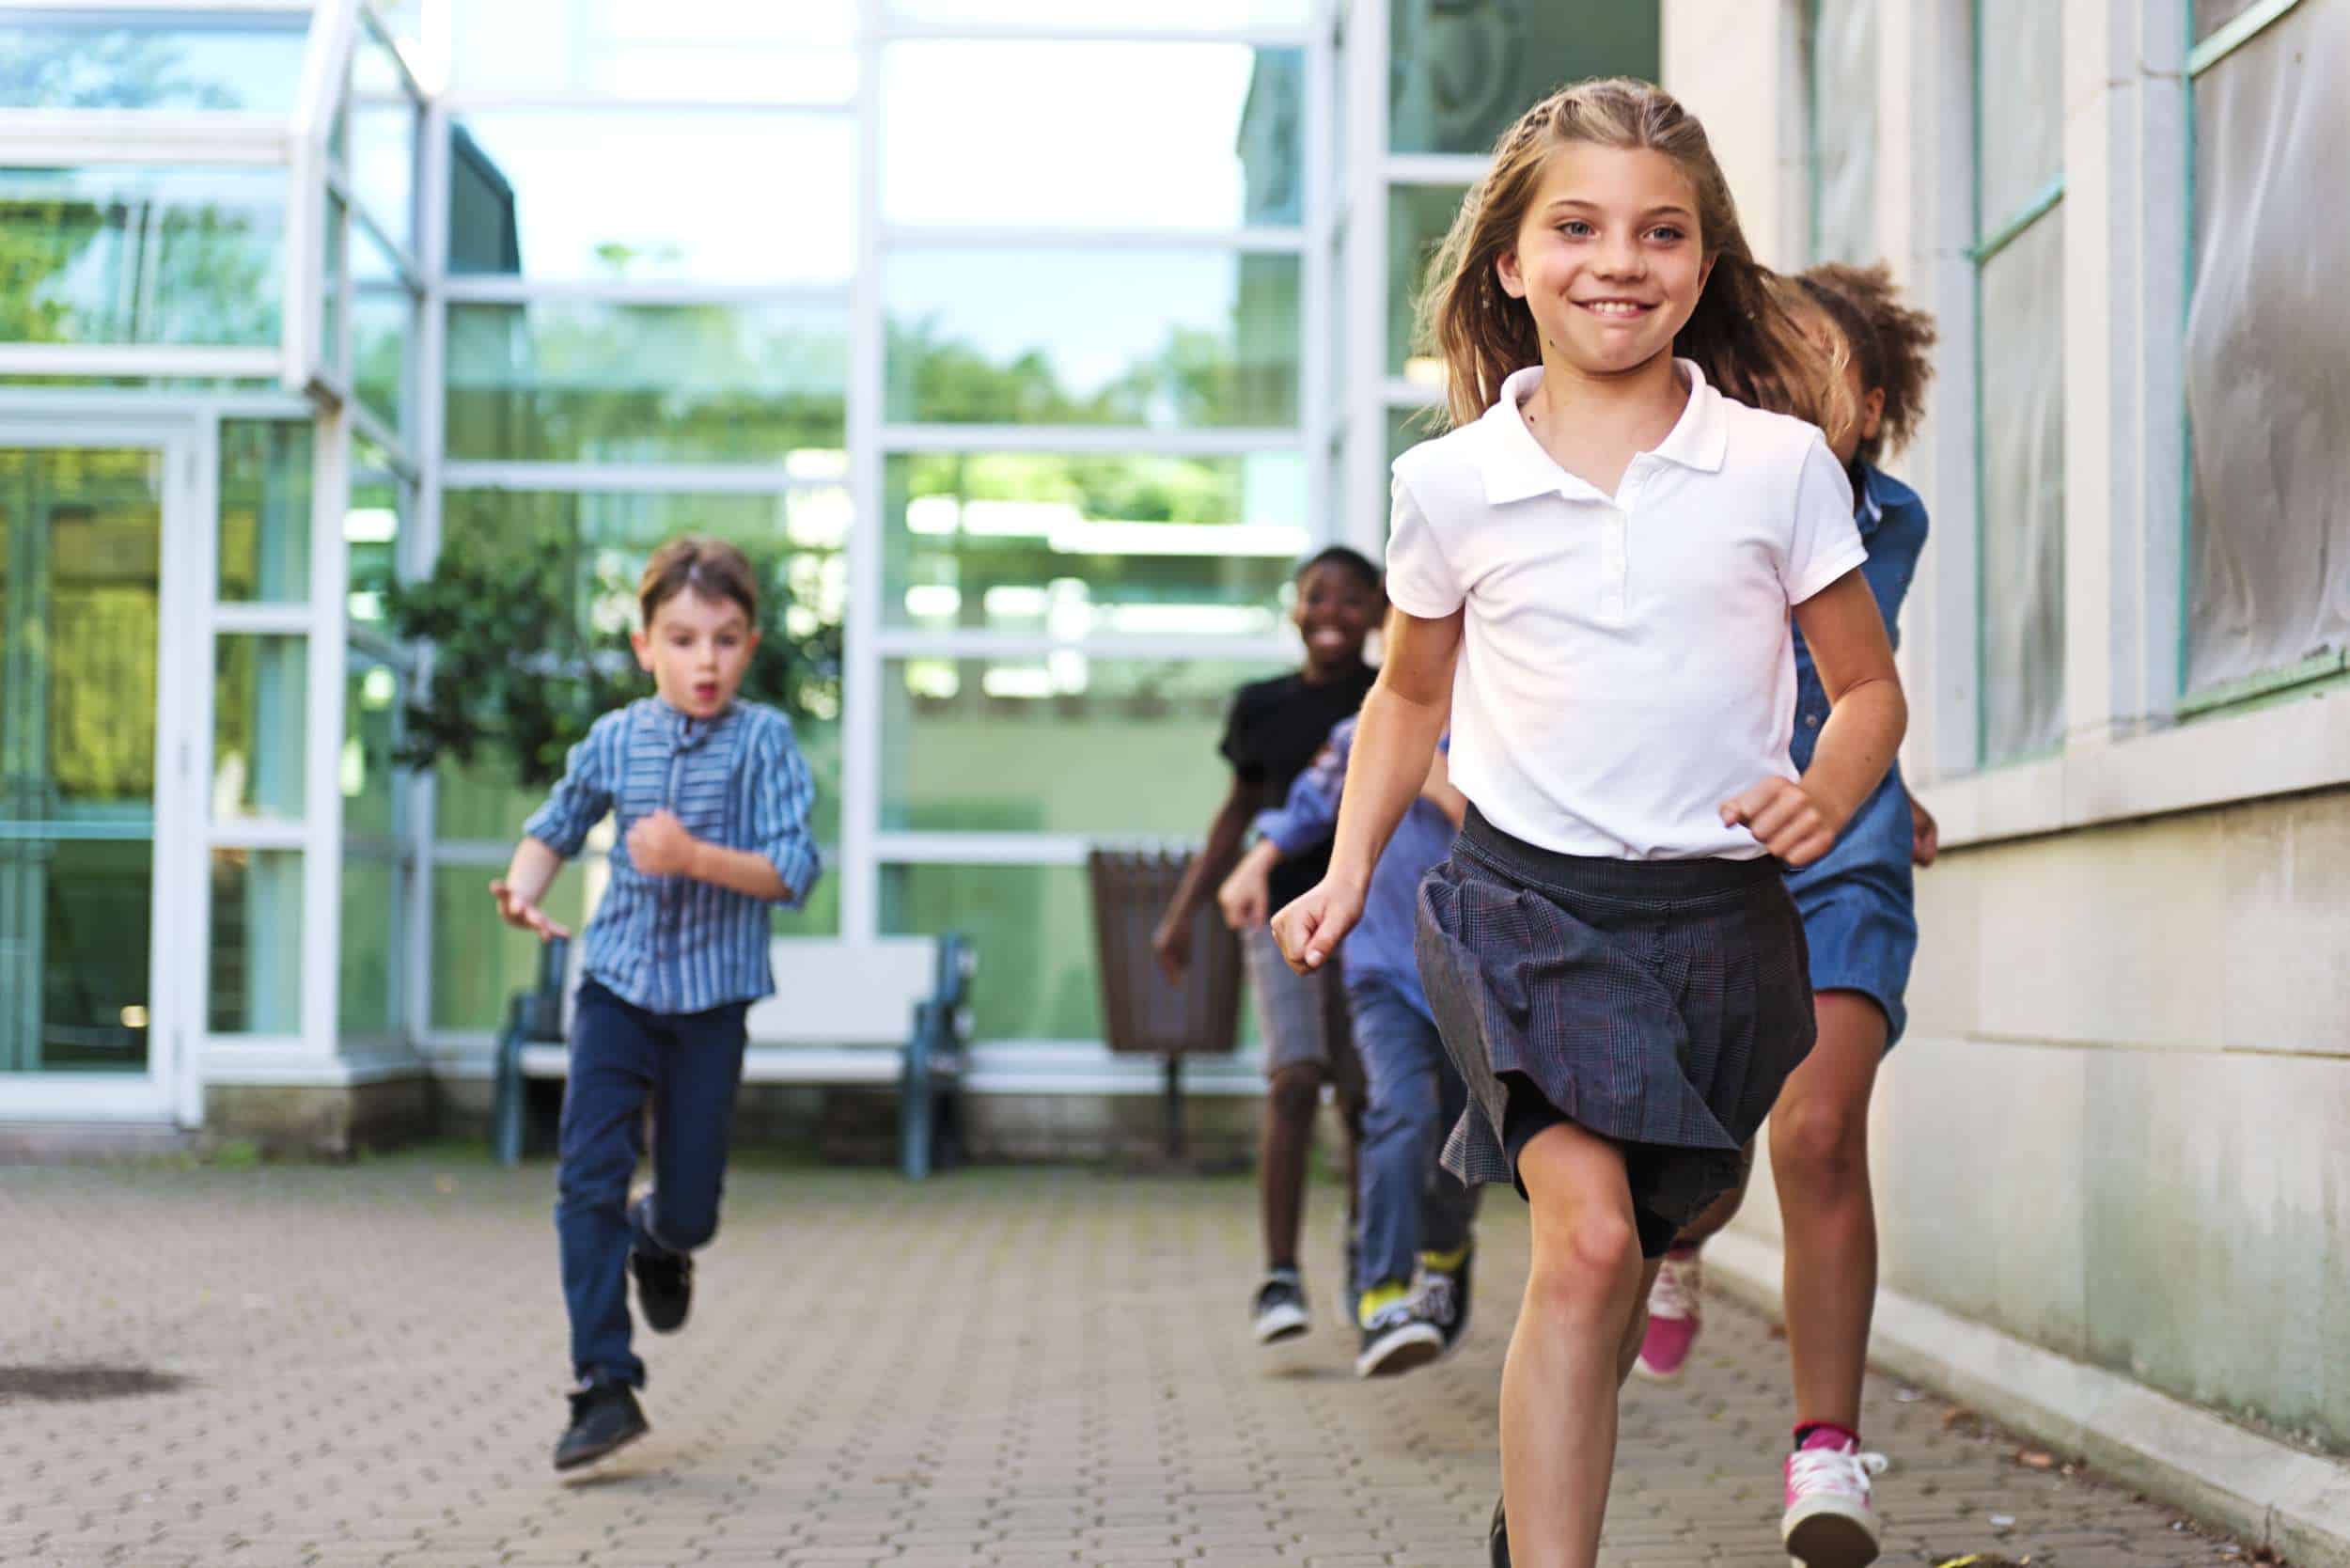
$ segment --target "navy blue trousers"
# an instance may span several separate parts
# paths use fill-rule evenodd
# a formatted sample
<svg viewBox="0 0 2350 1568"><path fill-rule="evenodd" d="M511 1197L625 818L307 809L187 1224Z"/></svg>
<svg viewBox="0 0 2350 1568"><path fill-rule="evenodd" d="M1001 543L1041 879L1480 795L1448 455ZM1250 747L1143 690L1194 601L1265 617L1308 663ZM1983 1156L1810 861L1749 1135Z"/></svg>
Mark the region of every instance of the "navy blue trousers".
<svg viewBox="0 0 2350 1568"><path fill-rule="evenodd" d="M632 1348L626 1264L632 1249L684 1254L709 1242L716 1231L734 1105L744 1053L746 1001L691 1014L658 1014L628 1003L591 979L583 982L575 1010L570 1067L560 1122L556 1217L575 1377L583 1384L602 1380L643 1387L646 1369ZM628 1186L644 1151L646 1105L652 1105L653 1195L634 1214L628 1208Z"/></svg>

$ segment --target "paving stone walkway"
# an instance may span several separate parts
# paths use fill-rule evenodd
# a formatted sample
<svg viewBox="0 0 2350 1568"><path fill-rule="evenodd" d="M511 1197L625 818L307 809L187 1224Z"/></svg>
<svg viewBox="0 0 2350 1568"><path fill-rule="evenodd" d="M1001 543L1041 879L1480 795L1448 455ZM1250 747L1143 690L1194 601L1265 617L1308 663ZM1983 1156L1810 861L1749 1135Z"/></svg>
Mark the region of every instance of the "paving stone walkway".
<svg viewBox="0 0 2350 1568"><path fill-rule="evenodd" d="M507 1174L462 1152L431 1150L346 1168L14 1168L0 1171L8 1285L0 1291L0 1563L446 1568L776 1562L812 1568L1476 1566L1495 1491L1497 1372L1527 1256L1523 1206L1503 1195L1487 1206L1476 1322L1460 1355L1406 1379L1365 1385L1351 1376L1352 1338L1335 1320L1336 1194L1317 1192L1308 1277L1322 1318L1308 1340L1270 1353L1246 1342L1243 1310L1257 1263L1248 1184L1049 1170L978 1170L911 1187L880 1171L740 1170L687 1332L649 1345L650 1436L582 1482L558 1481L546 1459L563 1416L564 1342L545 1166ZM1972 1553L2052 1568L2172 1568L2250 1559L2158 1507L2033 1454L1935 1398L1878 1379L1864 1424L1896 1464L1882 1482L1890 1564L1936 1564ZM1606 1561L1627 1568L1784 1564L1774 1535L1785 1410L1783 1349L1761 1319L1719 1302L1687 1384L1631 1390Z"/></svg>

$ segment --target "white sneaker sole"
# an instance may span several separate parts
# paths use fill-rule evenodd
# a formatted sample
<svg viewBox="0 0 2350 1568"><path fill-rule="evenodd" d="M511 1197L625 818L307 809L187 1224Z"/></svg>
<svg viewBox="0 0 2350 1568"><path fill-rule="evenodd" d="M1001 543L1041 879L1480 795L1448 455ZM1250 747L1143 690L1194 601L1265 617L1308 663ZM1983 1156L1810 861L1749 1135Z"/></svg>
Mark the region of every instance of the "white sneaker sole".
<svg viewBox="0 0 2350 1568"><path fill-rule="evenodd" d="M1357 1356L1354 1367L1358 1378L1397 1375L1433 1362L1445 1351L1441 1334L1434 1325L1421 1324L1380 1341Z"/></svg>
<svg viewBox="0 0 2350 1568"><path fill-rule="evenodd" d="M1659 1370L1653 1367L1643 1356L1635 1358L1634 1372L1637 1376L1645 1381L1660 1385L1668 1386L1681 1382L1688 1369L1685 1359L1679 1367L1668 1370Z"/></svg>
<svg viewBox="0 0 2350 1568"><path fill-rule="evenodd" d="M1824 1497L1810 1499L1790 1510L1782 1520L1782 1540L1791 1559L1791 1568L1868 1568L1881 1556L1876 1517L1866 1504L1841 1497Z"/></svg>
<svg viewBox="0 0 2350 1568"><path fill-rule="evenodd" d="M1260 1345L1271 1345L1300 1336L1308 1330L1309 1319L1305 1309L1297 1306L1281 1305L1258 1315L1254 1323L1255 1337Z"/></svg>

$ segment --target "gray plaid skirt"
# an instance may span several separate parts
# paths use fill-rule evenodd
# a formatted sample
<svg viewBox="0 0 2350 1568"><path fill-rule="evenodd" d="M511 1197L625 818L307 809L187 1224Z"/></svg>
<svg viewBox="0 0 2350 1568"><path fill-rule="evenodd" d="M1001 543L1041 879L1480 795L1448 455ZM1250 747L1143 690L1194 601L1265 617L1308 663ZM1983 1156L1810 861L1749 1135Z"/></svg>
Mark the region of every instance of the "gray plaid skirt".
<svg viewBox="0 0 2350 1568"><path fill-rule="evenodd" d="M1423 982L1445 1043L1470 1090L1471 1102L1443 1150L1443 1164L1467 1183L1515 1182L1513 1130L1564 1120L1624 1146L1644 1251L1652 1255L1743 1174L1742 1150L1766 1119L1783 1082L1812 1046L1815 1027L1803 926L1776 859L1647 861L1576 856L1536 848L1500 832L1473 810L1448 860L1432 869L1420 886L1416 946Z"/></svg>

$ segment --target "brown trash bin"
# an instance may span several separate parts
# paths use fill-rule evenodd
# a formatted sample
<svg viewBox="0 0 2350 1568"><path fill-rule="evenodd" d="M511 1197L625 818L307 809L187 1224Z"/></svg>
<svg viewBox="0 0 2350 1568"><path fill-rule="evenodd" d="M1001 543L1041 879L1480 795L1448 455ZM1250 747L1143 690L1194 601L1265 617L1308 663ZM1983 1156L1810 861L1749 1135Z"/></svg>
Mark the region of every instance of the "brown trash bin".
<svg viewBox="0 0 2350 1568"><path fill-rule="evenodd" d="M1181 1066L1185 1056L1232 1053L1236 1046L1242 963L1237 936L1226 927L1211 896L1193 912L1191 963L1181 984L1169 984L1152 952L1152 933L1198 852L1187 847L1095 845L1088 854L1107 1043L1113 1053L1159 1056L1166 1064L1166 1151L1170 1161L1183 1157Z"/></svg>

